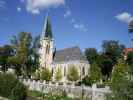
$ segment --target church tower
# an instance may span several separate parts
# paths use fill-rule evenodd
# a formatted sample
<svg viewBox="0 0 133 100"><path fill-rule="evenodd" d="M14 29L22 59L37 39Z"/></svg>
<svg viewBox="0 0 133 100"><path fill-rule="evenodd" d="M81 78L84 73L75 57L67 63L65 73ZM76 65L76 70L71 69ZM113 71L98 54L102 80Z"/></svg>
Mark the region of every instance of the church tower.
<svg viewBox="0 0 133 100"><path fill-rule="evenodd" d="M50 67L50 66L53 61L53 57L54 43L52 34L52 30L49 16L47 16L45 21L44 26L40 40L40 46L41 44L40 51L40 67L45 68L46 67Z"/></svg>

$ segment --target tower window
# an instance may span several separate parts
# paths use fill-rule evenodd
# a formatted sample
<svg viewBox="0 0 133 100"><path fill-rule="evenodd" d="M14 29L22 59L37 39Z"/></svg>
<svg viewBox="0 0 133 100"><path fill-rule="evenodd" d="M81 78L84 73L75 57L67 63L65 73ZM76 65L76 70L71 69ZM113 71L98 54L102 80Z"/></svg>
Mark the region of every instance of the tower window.
<svg viewBox="0 0 133 100"><path fill-rule="evenodd" d="M48 46L47 44L46 50L46 54L49 54L50 48L49 44Z"/></svg>

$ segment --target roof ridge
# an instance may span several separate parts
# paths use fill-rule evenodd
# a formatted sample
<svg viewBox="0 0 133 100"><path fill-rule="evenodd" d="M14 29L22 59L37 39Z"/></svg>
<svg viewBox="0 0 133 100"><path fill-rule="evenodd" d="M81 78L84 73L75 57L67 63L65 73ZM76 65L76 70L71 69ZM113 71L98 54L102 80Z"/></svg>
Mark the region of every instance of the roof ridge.
<svg viewBox="0 0 133 100"><path fill-rule="evenodd" d="M77 48L80 49L80 47L78 46L73 46L69 47L58 50L56 51L61 51L69 49Z"/></svg>

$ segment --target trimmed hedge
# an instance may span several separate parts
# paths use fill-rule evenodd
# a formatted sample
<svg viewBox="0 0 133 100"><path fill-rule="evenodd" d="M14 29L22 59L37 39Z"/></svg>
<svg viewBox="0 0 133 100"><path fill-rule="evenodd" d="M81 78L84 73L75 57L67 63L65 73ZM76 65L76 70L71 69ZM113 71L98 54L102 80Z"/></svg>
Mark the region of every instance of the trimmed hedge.
<svg viewBox="0 0 133 100"><path fill-rule="evenodd" d="M0 73L0 96L2 96L8 98L12 100L25 100L27 93L26 92L26 88L23 84L19 82L20 81L16 79L14 75L10 74L4 74Z"/></svg>

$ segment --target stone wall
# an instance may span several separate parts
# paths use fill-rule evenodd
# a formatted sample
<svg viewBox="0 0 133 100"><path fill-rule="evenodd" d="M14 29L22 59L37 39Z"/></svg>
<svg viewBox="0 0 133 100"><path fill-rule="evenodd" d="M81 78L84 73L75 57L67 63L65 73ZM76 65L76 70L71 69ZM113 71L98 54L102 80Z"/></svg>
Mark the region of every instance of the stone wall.
<svg viewBox="0 0 133 100"><path fill-rule="evenodd" d="M29 90L34 90L46 93L52 92L56 91L54 92L60 91L64 91L69 95L67 96L76 97L82 97L80 96L84 95L84 97L89 98L86 100L90 99L88 100L106 100L105 97L106 94L111 93L110 89L108 88L110 87L100 88L96 88L98 87L94 84L92 87L82 86L76 86L72 84L73 85L70 85L63 83L63 85L59 85L58 83L52 84L51 82L47 84L46 83L45 81L41 82L43 81L38 81L27 79L20 79L21 83L22 81L27 87L28 85Z"/></svg>

